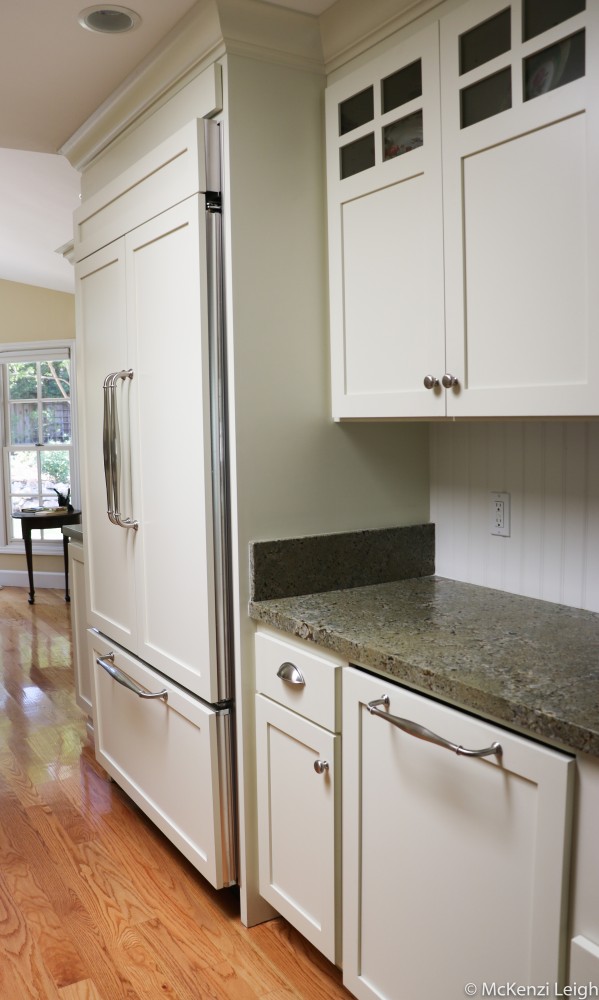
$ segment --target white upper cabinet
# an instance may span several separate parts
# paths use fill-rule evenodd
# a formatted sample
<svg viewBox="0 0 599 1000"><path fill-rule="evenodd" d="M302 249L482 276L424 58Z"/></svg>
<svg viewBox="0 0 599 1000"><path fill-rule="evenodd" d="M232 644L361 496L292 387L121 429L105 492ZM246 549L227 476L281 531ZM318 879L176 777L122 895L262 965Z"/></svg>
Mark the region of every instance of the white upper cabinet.
<svg viewBox="0 0 599 1000"><path fill-rule="evenodd" d="M511 416L593 415L599 413L599 338L593 334L599 318L599 293L590 276L598 254L598 194L591 181L599 168L597 109L599 8L579 0L470 0L399 40L398 45L334 83L328 90L327 120L333 397L334 417ZM403 75L412 79L413 95L408 103L387 112L386 89ZM365 94L372 94L373 109L367 108Z"/></svg>
<svg viewBox="0 0 599 1000"><path fill-rule="evenodd" d="M335 417L415 415L420 417L444 414L443 399L423 390L423 376L438 369L444 354L443 244L438 28L435 23L327 90L327 122L333 407Z"/></svg>

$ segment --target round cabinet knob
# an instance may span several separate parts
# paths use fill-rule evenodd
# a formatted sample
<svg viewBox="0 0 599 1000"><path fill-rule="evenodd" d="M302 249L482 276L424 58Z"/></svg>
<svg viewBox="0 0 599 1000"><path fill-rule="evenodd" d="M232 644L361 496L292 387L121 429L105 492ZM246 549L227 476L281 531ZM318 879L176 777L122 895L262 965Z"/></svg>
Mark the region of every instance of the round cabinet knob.
<svg viewBox="0 0 599 1000"><path fill-rule="evenodd" d="M317 774L323 774L324 772L329 770L329 764L327 760L317 759L314 763L314 769Z"/></svg>
<svg viewBox="0 0 599 1000"><path fill-rule="evenodd" d="M459 381L457 377L448 373L445 373L442 378L442 383L445 388L448 389L458 385Z"/></svg>
<svg viewBox="0 0 599 1000"><path fill-rule="evenodd" d="M424 379L424 385L426 389L430 390L435 388L439 386L439 381L436 377L431 375L427 375Z"/></svg>

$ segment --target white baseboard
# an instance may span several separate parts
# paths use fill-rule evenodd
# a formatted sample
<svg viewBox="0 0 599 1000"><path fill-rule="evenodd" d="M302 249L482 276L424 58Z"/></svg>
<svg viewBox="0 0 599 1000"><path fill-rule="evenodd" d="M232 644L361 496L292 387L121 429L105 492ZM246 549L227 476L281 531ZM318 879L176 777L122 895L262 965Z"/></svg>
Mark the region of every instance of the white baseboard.
<svg viewBox="0 0 599 1000"><path fill-rule="evenodd" d="M34 571L34 589L50 588L63 589L65 581L64 572ZM0 586L11 587L21 587L29 589L29 584L28 575L26 570L0 570Z"/></svg>

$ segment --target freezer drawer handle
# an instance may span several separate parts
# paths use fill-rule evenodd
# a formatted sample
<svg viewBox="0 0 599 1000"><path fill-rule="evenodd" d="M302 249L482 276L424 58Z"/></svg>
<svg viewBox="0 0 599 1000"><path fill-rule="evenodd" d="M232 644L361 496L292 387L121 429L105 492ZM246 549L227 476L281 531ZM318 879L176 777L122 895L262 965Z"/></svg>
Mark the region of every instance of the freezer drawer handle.
<svg viewBox="0 0 599 1000"><path fill-rule="evenodd" d="M406 733L449 750L459 755L474 757L501 756L502 748L498 742L494 742L490 747L478 750L467 749L460 745L455 744L435 734L421 725L410 720L404 719L381 710L380 706L384 705L388 709L390 702L388 695L384 695L379 699L369 702L366 706L370 714L375 715L386 720Z"/></svg>
<svg viewBox="0 0 599 1000"><path fill-rule="evenodd" d="M116 392L116 386L119 379L132 379L134 374L132 369L111 373L104 378L103 446L104 468L107 498L107 516L112 523L123 528L132 528L137 531L139 525L135 519L123 517L120 511L120 471L121 463L119 445L119 428Z"/></svg>
<svg viewBox="0 0 599 1000"><path fill-rule="evenodd" d="M164 689L158 692L151 692L135 683L129 676L116 667L114 663L114 653L110 652L103 657L97 657L96 662L100 666L116 681L137 695L138 697L146 699L161 699L168 700L168 691Z"/></svg>
<svg viewBox="0 0 599 1000"><path fill-rule="evenodd" d="M292 685L305 686L305 680L300 670L291 662L288 661L281 664L277 672L277 677Z"/></svg>

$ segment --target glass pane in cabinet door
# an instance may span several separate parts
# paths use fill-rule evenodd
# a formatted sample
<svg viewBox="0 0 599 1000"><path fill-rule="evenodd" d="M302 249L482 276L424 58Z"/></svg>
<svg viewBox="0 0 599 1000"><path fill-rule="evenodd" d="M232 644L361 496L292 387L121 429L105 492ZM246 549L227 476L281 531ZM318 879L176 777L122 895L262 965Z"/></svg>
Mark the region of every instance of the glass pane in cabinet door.
<svg viewBox="0 0 599 1000"><path fill-rule="evenodd" d="M510 50L511 46L511 12L509 8L483 22L459 37L459 49L460 74L466 73L473 69Z"/></svg>
<svg viewBox="0 0 599 1000"><path fill-rule="evenodd" d="M340 103L339 108L339 134L343 135L365 123L372 120L374 116L374 110L373 87L371 86Z"/></svg>
<svg viewBox="0 0 599 1000"><path fill-rule="evenodd" d="M340 175L342 179L349 177L373 166L375 162L374 133L369 134L340 148Z"/></svg>
<svg viewBox="0 0 599 1000"><path fill-rule="evenodd" d="M585 75L585 34L583 30L539 52L535 53L524 60L524 100L527 101L566 84Z"/></svg>
<svg viewBox="0 0 599 1000"><path fill-rule="evenodd" d="M523 39L527 40L536 36L563 22L586 9L585 0L524 0L523 9Z"/></svg>
<svg viewBox="0 0 599 1000"><path fill-rule="evenodd" d="M509 109L512 105L511 80L511 70L509 67L468 87L461 90L460 94L461 104L461 128L465 128Z"/></svg>
<svg viewBox="0 0 599 1000"><path fill-rule="evenodd" d="M383 160L389 160L408 152L423 145L423 111L419 111L390 124L383 129Z"/></svg>
<svg viewBox="0 0 599 1000"><path fill-rule="evenodd" d="M390 111L421 96L422 96L422 77L421 60L417 60L381 81L381 102L383 114Z"/></svg>

